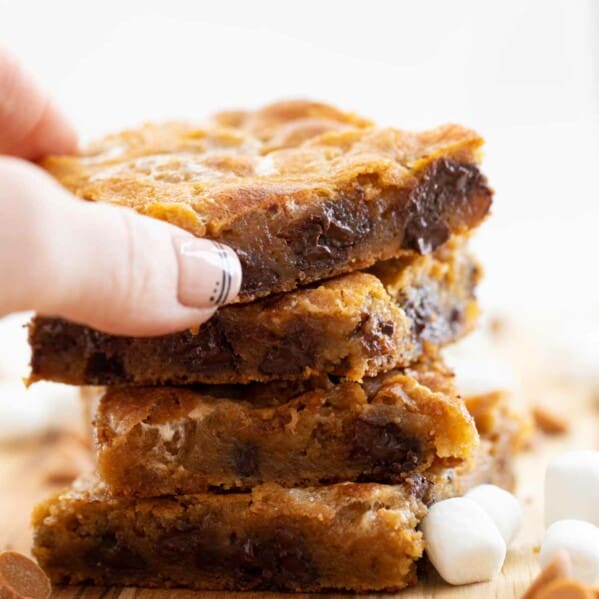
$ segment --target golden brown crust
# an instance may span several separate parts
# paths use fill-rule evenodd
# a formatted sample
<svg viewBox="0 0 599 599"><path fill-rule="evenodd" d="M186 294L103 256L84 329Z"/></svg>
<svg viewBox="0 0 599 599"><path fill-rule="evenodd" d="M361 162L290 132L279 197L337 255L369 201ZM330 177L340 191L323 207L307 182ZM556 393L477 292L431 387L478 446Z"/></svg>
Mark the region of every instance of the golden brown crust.
<svg viewBox="0 0 599 599"><path fill-rule="evenodd" d="M177 122L148 125L108 137L92 146L81 156L48 157L42 165L64 185L84 199L126 205L147 215L166 220L199 236L215 239L232 246L239 253L245 272L240 300L245 301L274 292L287 291L295 286L368 266L378 260L392 258L407 250L430 251L446 240L450 232L460 232L477 225L489 209L492 194L475 166L483 140L474 132L452 124L430 131L414 133L376 127L368 121L320 103L297 101L272 104L254 112L222 113L201 126Z"/></svg>
<svg viewBox="0 0 599 599"><path fill-rule="evenodd" d="M255 112L246 112L242 118L229 120L221 114L201 126L180 122L149 124L108 137L95 143L81 156L55 156L46 158L42 165L64 185L86 199L122 204L154 216L164 215L168 221L178 212L177 224L200 236L214 237L236 217L251 209L265 208L274 201L284 203L286 192L298 190L317 190L332 197L337 187L353 181L357 176L372 174L380 176L383 185L402 185L411 175L410 171L422 169L440 155L473 162L484 140L474 132L457 125L445 125L433 130L416 133L376 127L369 121L322 104L296 101L273 104ZM287 139L282 143L275 140L290 129L294 131L293 140Z"/></svg>

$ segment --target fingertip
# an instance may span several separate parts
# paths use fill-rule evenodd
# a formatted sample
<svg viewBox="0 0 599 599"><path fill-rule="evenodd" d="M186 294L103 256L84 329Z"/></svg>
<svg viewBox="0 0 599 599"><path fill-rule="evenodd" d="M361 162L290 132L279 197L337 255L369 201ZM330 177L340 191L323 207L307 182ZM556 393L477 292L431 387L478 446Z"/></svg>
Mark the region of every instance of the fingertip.
<svg viewBox="0 0 599 599"><path fill-rule="evenodd" d="M217 307L229 303L237 297L241 286L242 276L241 264L237 255L231 248L213 240L198 238L188 235L173 238L178 265L178 300L183 306L197 308Z"/></svg>
<svg viewBox="0 0 599 599"><path fill-rule="evenodd" d="M37 159L49 154L74 154L78 152L78 137L74 128L54 100L48 99L46 107L38 125L37 129L32 132L33 143L32 147L38 146L34 151L32 158Z"/></svg>

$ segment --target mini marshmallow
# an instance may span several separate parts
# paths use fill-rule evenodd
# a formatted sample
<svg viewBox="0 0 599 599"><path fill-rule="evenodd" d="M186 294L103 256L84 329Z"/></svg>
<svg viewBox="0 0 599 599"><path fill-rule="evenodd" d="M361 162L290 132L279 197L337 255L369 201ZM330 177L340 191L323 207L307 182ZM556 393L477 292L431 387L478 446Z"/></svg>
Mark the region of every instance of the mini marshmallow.
<svg viewBox="0 0 599 599"><path fill-rule="evenodd" d="M465 496L476 503L484 509L494 522L505 541L508 546L522 527L523 517L522 509L516 497L503 489L494 485L488 484L484 484L471 489Z"/></svg>
<svg viewBox="0 0 599 599"><path fill-rule="evenodd" d="M552 524L546 531L541 547L540 558L541 567L545 567L560 550L567 551L572 563L572 576L577 580L586 584L592 584L599 583L599 529L592 524L578 520L562 520Z"/></svg>
<svg viewBox="0 0 599 599"><path fill-rule="evenodd" d="M599 451L587 450L566 452L557 456L549 466L545 476L545 521L546 527L559 520L570 519L583 520L599 526Z"/></svg>
<svg viewBox="0 0 599 599"><path fill-rule="evenodd" d="M491 518L476 502L464 497L459 497L440 501L432 506L420 525L426 544L426 552L430 560L442 578L450 584L459 585L490 580L500 572L506 555L506 544L501 534Z"/></svg>

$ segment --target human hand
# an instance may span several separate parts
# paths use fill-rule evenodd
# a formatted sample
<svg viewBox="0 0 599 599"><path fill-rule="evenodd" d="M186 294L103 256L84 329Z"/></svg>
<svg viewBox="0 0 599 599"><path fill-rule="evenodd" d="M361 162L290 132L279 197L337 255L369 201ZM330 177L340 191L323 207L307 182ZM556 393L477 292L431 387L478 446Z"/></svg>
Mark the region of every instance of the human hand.
<svg viewBox="0 0 599 599"><path fill-rule="evenodd" d="M9 54L0 50L0 156L0 186L0 316L14 311L33 310L43 314L63 317L113 334L136 335L164 334L202 323L212 316L217 307L210 298L214 283L223 276L231 276L230 292L218 303L226 303L237 295L241 282L241 267L237 256L231 249L208 240L197 238L179 228L120 207L84 202L67 192L43 171L25 160L35 160L47 154L72 153L78 148L75 132L56 106Z"/></svg>

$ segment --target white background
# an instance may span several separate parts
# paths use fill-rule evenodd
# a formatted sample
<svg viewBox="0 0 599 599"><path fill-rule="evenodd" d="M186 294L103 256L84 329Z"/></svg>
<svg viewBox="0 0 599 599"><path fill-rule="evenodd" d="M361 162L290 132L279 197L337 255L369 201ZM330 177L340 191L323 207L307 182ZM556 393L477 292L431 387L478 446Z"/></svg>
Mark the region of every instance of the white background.
<svg viewBox="0 0 599 599"><path fill-rule="evenodd" d="M254 106L278 98L307 97L331 102L401 128L423 128L454 120L477 129L487 138L485 169L496 192L494 215L479 231L475 244L488 273L480 298L491 313L507 313L525 330L546 336L548 345L592 369L599 361L599 293L597 242L599 228L599 3L592 0L428 1L229 1L211 2L103 0L99 2L0 0L0 41L16 52L51 90L73 120L84 139L147 120L175 117L198 118L220 108Z"/></svg>

